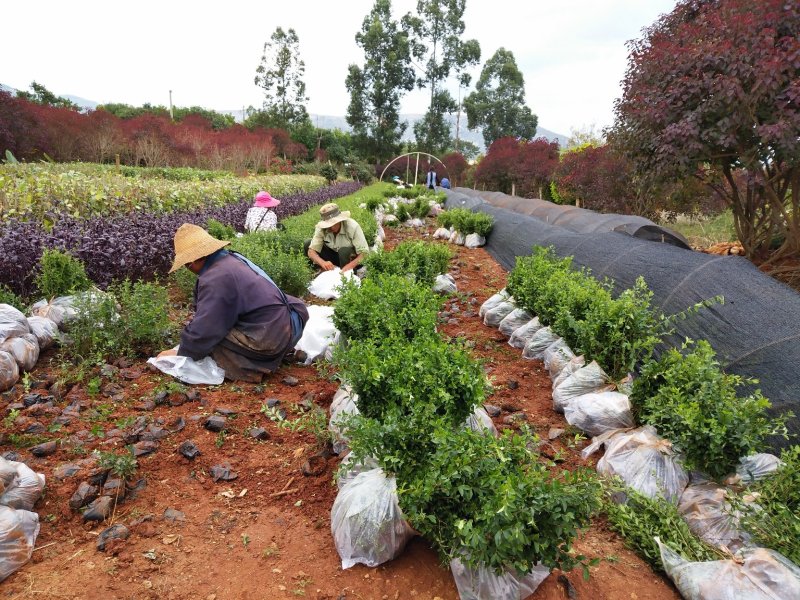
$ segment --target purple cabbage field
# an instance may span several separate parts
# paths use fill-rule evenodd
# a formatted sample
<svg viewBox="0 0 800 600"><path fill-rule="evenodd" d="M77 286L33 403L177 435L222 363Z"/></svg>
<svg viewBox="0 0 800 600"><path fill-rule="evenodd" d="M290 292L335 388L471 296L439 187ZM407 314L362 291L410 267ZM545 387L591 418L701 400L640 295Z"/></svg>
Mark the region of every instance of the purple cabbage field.
<svg viewBox="0 0 800 600"><path fill-rule="evenodd" d="M67 251L84 262L88 276L102 288L113 281L126 278L147 280L156 275L166 275L172 262L174 233L182 223L191 223L203 226L213 218L242 232L246 213L252 204L250 198L220 207L190 212L178 212L162 215L136 212L125 215L82 220L56 215L52 229L48 231L43 224L10 220L0 230L0 284L6 285L16 294L27 297L34 293L34 279L39 260L44 250L53 248ZM279 219L299 215L311 207L354 193L363 186L357 182L341 182L312 192L295 194L281 198L281 204L276 210Z"/></svg>

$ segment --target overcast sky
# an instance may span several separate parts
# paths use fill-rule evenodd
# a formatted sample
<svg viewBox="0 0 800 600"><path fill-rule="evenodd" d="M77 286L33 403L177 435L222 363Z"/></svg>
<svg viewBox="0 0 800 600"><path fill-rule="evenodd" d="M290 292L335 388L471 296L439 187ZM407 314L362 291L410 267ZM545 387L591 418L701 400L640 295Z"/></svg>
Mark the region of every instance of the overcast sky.
<svg viewBox="0 0 800 600"><path fill-rule="evenodd" d="M263 104L263 92L252 83L264 44L278 25L297 30L302 58L305 62L309 113L344 116L349 99L344 83L348 63L363 64L363 54L353 40L374 0L306 0L202 2L141 0L123 4L105 1L23 0L3 3L1 84L26 90L33 79L59 95L74 95L98 102L169 104L169 89L176 106L197 105L217 110L231 110ZM613 100L618 97L627 62L626 41L641 37L642 29L675 6L675 0L466 0L465 37L478 39L482 51L481 66L500 46L512 51L524 76L527 102L543 127L568 136L571 129L604 128L613 122ZM424 113L428 98L424 92L414 92L403 98L402 113ZM397 17L416 8L416 0L393 0L393 9ZM475 68L473 85L481 69Z"/></svg>

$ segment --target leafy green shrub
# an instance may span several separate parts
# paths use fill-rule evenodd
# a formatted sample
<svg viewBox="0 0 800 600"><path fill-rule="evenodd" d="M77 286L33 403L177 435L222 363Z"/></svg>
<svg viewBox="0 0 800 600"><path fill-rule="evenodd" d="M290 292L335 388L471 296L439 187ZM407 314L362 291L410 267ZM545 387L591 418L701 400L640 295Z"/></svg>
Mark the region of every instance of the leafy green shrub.
<svg viewBox="0 0 800 600"><path fill-rule="evenodd" d="M785 415L776 419L768 416L766 411L771 405L758 390L747 396L737 396L737 389L744 385L754 385L755 381L724 373L709 343L703 339L693 344L689 339L680 350L670 349L657 360L651 360L644 364L639 377L635 380L630 398L633 407L642 422L653 425L683 453L687 468L700 470L716 478L723 476L733 471L740 458L761 450L764 440L768 436L785 431Z"/></svg>
<svg viewBox="0 0 800 600"><path fill-rule="evenodd" d="M753 485L747 493L758 492L758 509L744 511L745 515L741 521L743 528L751 534L756 543L778 551L796 564L800 563L800 445L795 445L783 450L781 457L783 464L776 472Z"/></svg>
<svg viewBox="0 0 800 600"><path fill-rule="evenodd" d="M390 274L403 276L410 275L420 284L432 286L437 275L447 272L449 262L452 257L452 251L444 244L408 241L400 244L393 250L368 254L364 262L367 267L368 278L380 274Z"/></svg>
<svg viewBox="0 0 800 600"><path fill-rule="evenodd" d="M0 304L8 304L22 311L26 304L22 298L16 294L5 284L0 284Z"/></svg>
<svg viewBox="0 0 800 600"><path fill-rule="evenodd" d="M323 176L329 184L333 183L338 177L338 173L335 167L329 163L322 165L318 173Z"/></svg>
<svg viewBox="0 0 800 600"><path fill-rule="evenodd" d="M698 538L690 531L688 525L678 511L677 506L659 496L652 499L639 493L632 489L626 487L627 502L619 505L609 497L604 503L604 511L607 515L611 528L622 536L626 545L637 553L657 571L663 571L659 548L653 538L657 536L672 549L689 561L703 562L725 558L722 553Z"/></svg>
<svg viewBox="0 0 800 600"><path fill-rule="evenodd" d="M569 272L572 260L570 256L563 259L558 258L552 247L534 247L531 257L517 257L515 266L509 274L506 289L514 298L517 305L538 316L545 308L541 299L542 291L550 279L557 273ZM447 211L439 215L441 223L441 217L454 211Z"/></svg>
<svg viewBox="0 0 800 600"><path fill-rule="evenodd" d="M443 227L453 227L462 234L467 235L475 233L483 237L487 237L493 226L493 217L485 213L474 213L468 209L460 208L457 208L446 211L438 216L439 222Z"/></svg>
<svg viewBox="0 0 800 600"><path fill-rule="evenodd" d="M206 229L210 235L220 240L233 240L236 236L236 232L233 227L226 225L215 219L209 219L206 224Z"/></svg>
<svg viewBox="0 0 800 600"><path fill-rule="evenodd" d="M395 209L394 213L397 218L401 223L406 221L411 218L411 214L409 210L409 206L403 203L399 203Z"/></svg>
<svg viewBox="0 0 800 600"><path fill-rule="evenodd" d="M381 207L384 203L382 198L378 196L374 195L370 195L365 201L366 209L373 212Z"/></svg>
<svg viewBox="0 0 800 600"><path fill-rule="evenodd" d="M585 271L559 270L554 272L538 291L538 316L542 324L549 325L566 339L573 339L575 335L570 335L574 324L584 319L592 307L605 299L611 300L609 291Z"/></svg>
<svg viewBox="0 0 800 600"><path fill-rule="evenodd" d="M260 233L254 233L245 235L232 241L231 249L241 253L264 270L285 293L295 296L301 297L306 293L308 285L314 275L309 262L302 252L293 250L288 251L273 240L271 236Z"/></svg>
<svg viewBox="0 0 800 600"><path fill-rule="evenodd" d="M413 204L408 207L409 213L413 218L424 219L430 212L430 203L426 197L422 196L415 199Z"/></svg>
<svg viewBox="0 0 800 600"><path fill-rule="evenodd" d="M465 350L444 342L436 336L414 338L413 342L397 338L388 338L384 340L367 340L335 349L334 360L344 381L350 384L359 397L358 406L364 416L382 422L387 414L408 415L415 414L427 417L442 416L454 427L463 424L476 405L483 403L487 390L487 381L482 368Z"/></svg>
<svg viewBox="0 0 800 600"><path fill-rule="evenodd" d="M440 296L433 293L430 288L411 281L406 277L395 275L380 274L363 280L360 287L349 281L345 284L343 293L336 303L333 320L335 325L348 341L372 339L381 339L395 336L410 340L420 336L435 335L437 316L443 301Z"/></svg>
<svg viewBox="0 0 800 600"><path fill-rule="evenodd" d="M351 163L346 166L346 171L349 177L357 181L367 184L371 182L374 178L374 168L366 163Z"/></svg>
<svg viewBox="0 0 800 600"><path fill-rule="evenodd" d="M39 272L35 278L35 283L41 295L47 298L68 295L78 291L88 290L92 285L86 273L83 263L78 259L65 252L53 249L46 249L42 254L39 264Z"/></svg>
<svg viewBox="0 0 800 600"><path fill-rule="evenodd" d="M453 226L454 222L453 215L453 210L449 210L442 212L437 215L437 221L440 227L448 229Z"/></svg>

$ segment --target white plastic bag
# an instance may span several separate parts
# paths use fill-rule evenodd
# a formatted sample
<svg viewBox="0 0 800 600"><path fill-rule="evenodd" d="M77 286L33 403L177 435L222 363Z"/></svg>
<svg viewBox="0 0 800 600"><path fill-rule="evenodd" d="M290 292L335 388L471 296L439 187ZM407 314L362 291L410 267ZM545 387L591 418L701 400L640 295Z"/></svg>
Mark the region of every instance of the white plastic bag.
<svg viewBox="0 0 800 600"><path fill-rule="evenodd" d="M345 281L349 280L357 282L360 286L360 279L354 274L353 270L343 271L337 267L329 271L323 271L312 280L308 286L308 291L313 295L326 300L335 299L339 298L341 294L338 288Z"/></svg>
<svg viewBox="0 0 800 600"><path fill-rule="evenodd" d="M739 529L739 515L734 513L727 496L728 489L713 482L703 481L689 485L681 496L678 506L679 511L693 533L709 544L720 548L724 547L734 552L742 548L749 543L750 537L747 533Z"/></svg>
<svg viewBox="0 0 800 600"><path fill-rule="evenodd" d="M317 357L324 354L327 348L333 343L338 331L333 323L334 306L307 305L309 318L303 330L302 336L295 346L295 350L304 352L307 357L304 364L309 365Z"/></svg>
<svg viewBox="0 0 800 600"><path fill-rule="evenodd" d="M12 338L21 336L30 332L29 326L24 314L14 307L7 304L0 304L0 343Z"/></svg>
<svg viewBox="0 0 800 600"><path fill-rule="evenodd" d="M336 547L342 561L342 568L346 569L358 564L374 567L397 557L415 533L403 516L398 504L395 478L386 476L380 468L361 473L341 488L338 493L331 510L331 529Z"/></svg>
<svg viewBox="0 0 800 600"><path fill-rule="evenodd" d="M468 567L457 558L450 561L451 571L461 600L523 600L529 597L550 574L550 569L542 565L536 565L528 574L519 574L513 570L508 570L500 575L495 574L493 570L482 566L476 569Z"/></svg>
<svg viewBox="0 0 800 600"><path fill-rule="evenodd" d="M666 546L656 537L665 571L672 580L685 600L797 600L800 596L800 568L779 553L765 548L744 549L737 556L738 560L725 560L701 562L689 562Z"/></svg>
<svg viewBox="0 0 800 600"><path fill-rule="evenodd" d="M447 274L439 274L436 278L432 289L434 293L447 294L455 293L457 291L457 287L455 281L449 273Z"/></svg>
<svg viewBox="0 0 800 600"><path fill-rule="evenodd" d="M335 475L336 477L337 488L341 490L343 487L361 473L380 468L377 460L372 457L367 457L361 462L356 462L353 456L352 452L348 452L341 462L340 466Z"/></svg>
<svg viewBox="0 0 800 600"><path fill-rule="evenodd" d="M543 357L544 364L550 375L551 380L555 380L564 368L575 356L567 344L563 339L559 339L545 349Z"/></svg>
<svg viewBox="0 0 800 600"><path fill-rule="evenodd" d="M757 453L743 458L741 458L736 469L737 482L741 482L747 484L760 480L778 470L783 464L779 457L768 453Z"/></svg>
<svg viewBox="0 0 800 600"><path fill-rule="evenodd" d="M37 337L29 332L18 337L14 337L6 340L0 344L0 351L7 352L13 356L17 363L21 371L29 371L33 369L39 357L40 351Z"/></svg>
<svg viewBox="0 0 800 600"><path fill-rule="evenodd" d="M451 233L448 229L441 227L434 232L433 237L435 239L440 239L449 240Z"/></svg>
<svg viewBox="0 0 800 600"><path fill-rule="evenodd" d="M512 312L505 316L501 321L499 325L499 331L510 338L517 329L526 324L532 319L532 315L524 309L520 308L515 308Z"/></svg>
<svg viewBox="0 0 800 600"><path fill-rule="evenodd" d="M170 375L187 384L197 384L218 385L223 383L225 373L223 369L219 367L212 357L207 356L198 362L189 357L181 356L166 356L161 358L153 357L149 358L147 362L166 374Z"/></svg>
<svg viewBox="0 0 800 600"><path fill-rule="evenodd" d="M11 468L16 470L17 476L11 485L7 486L0 498L0 505L8 506L15 509L32 510L41 495L45 485L45 476L35 472L22 462L8 461L0 456L0 464L4 470Z"/></svg>
<svg viewBox="0 0 800 600"><path fill-rule="evenodd" d="M13 355L7 352L0 351L0 392L7 390L14 386L19 379L19 367Z"/></svg>
<svg viewBox="0 0 800 600"><path fill-rule="evenodd" d="M582 457L586 458L605 443L606 449L604 456L598 461L597 468L598 473L611 476L618 476L630 487L651 498L661 496L676 505L688 482L688 476L673 452L671 443L657 435L653 426L645 426L630 431L610 432L593 439L591 444L582 451Z"/></svg>
<svg viewBox="0 0 800 600"><path fill-rule="evenodd" d="M567 404L564 409L564 414L567 422L592 436L599 436L608 431L631 428L635 425L628 396L614 391L585 394L572 399Z"/></svg>
<svg viewBox="0 0 800 600"><path fill-rule="evenodd" d="M465 236L464 241L464 246L471 249L484 246L486 243L486 238L477 234L478 233L473 233Z"/></svg>
<svg viewBox="0 0 800 600"><path fill-rule="evenodd" d="M450 236L449 240L452 244L463 246L465 243L465 235L457 231L453 231Z"/></svg>
<svg viewBox="0 0 800 600"><path fill-rule="evenodd" d="M585 394L602 392L612 390L613 386L608 383L608 377L595 360L588 365L580 368L571 375L559 383L552 392L553 408L556 412L563 413L569 401Z"/></svg>
<svg viewBox="0 0 800 600"><path fill-rule="evenodd" d="M523 350L523 357L530 360L537 359L541 360L544 356L544 352L548 347L561 338L551 330L549 326L543 327L535 332L528 341Z"/></svg>
<svg viewBox="0 0 800 600"><path fill-rule="evenodd" d="M17 510L0 505L0 583L24 565L31 557L40 528L38 514L27 510Z"/></svg>
<svg viewBox="0 0 800 600"><path fill-rule="evenodd" d="M486 300L479 309L479 317L483 320L485 313L494 308L502 302L506 302L510 297L509 293L504 289L503 289Z"/></svg>
<svg viewBox="0 0 800 600"><path fill-rule="evenodd" d="M493 327L498 327L501 321L509 314L516 309L516 308L511 297L508 301L502 302L484 314L483 320L484 324Z"/></svg>
<svg viewBox="0 0 800 600"><path fill-rule="evenodd" d="M76 317L78 313L75 307L76 296L64 296L57 297L50 301L43 299L35 303L31 308L31 315L47 318L55 322L59 329L63 329L68 322Z"/></svg>
<svg viewBox="0 0 800 600"><path fill-rule="evenodd" d="M358 395L353 393L351 387L346 385L339 388L334 395L330 408L330 417L328 429L332 432L334 437L333 446L333 452L339 454L347 450L349 441L345 433L343 424L341 421L345 416L353 414L360 414L357 405Z"/></svg>
<svg viewBox="0 0 800 600"><path fill-rule="evenodd" d="M31 332L37 339L41 352L51 347L58 338L59 334L58 327L55 322L48 318L34 316L27 318Z"/></svg>
<svg viewBox="0 0 800 600"><path fill-rule="evenodd" d="M537 317L535 317L512 332L508 344L513 347L519 349L523 349L530 339L537 331L543 327Z"/></svg>
<svg viewBox="0 0 800 600"><path fill-rule="evenodd" d="M491 418L483 407L476 407L475 412L467 418L466 427L473 431L481 433L489 433L496 437L498 434L497 430Z"/></svg>
<svg viewBox="0 0 800 600"><path fill-rule="evenodd" d="M585 366L585 358L582 356L577 356L570 360L563 368L557 377L553 381L552 389L554 390L569 377Z"/></svg>
<svg viewBox="0 0 800 600"><path fill-rule="evenodd" d="M416 228L425 226L425 222L422 220L418 218L412 218L405 222L404 225L408 227L414 227Z"/></svg>

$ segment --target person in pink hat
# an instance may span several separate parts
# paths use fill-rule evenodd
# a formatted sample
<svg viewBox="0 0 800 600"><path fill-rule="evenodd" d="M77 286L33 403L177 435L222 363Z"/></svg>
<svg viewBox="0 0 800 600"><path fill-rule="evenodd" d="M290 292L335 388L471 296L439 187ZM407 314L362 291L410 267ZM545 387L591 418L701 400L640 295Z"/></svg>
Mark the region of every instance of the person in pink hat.
<svg viewBox="0 0 800 600"><path fill-rule="evenodd" d="M267 191L260 191L255 195L254 204L247 212L245 223L245 230L249 232L262 231L269 231L277 228L278 221L275 212L270 209L279 205L280 201L274 198Z"/></svg>

